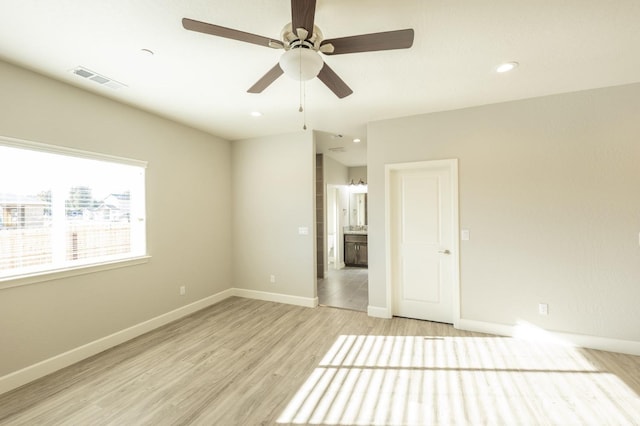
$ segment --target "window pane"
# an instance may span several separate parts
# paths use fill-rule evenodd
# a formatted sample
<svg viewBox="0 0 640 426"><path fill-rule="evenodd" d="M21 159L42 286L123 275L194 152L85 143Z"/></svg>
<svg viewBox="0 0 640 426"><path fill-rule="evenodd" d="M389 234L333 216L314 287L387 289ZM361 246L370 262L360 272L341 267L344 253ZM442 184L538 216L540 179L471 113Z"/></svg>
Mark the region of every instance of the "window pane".
<svg viewBox="0 0 640 426"><path fill-rule="evenodd" d="M28 267L50 263L52 259L50 218L47 214L50 210L50 204L43 196L33 196L11 193L0 193L0 271L10 269Z"/></svg>
<svg viewBox="0 0 640 426"><path fill-rule="evenodd" d="M0 145L0 278L91 263L96 263L144 255L146 250L144 219L144 168L139 166Z"/></svg>

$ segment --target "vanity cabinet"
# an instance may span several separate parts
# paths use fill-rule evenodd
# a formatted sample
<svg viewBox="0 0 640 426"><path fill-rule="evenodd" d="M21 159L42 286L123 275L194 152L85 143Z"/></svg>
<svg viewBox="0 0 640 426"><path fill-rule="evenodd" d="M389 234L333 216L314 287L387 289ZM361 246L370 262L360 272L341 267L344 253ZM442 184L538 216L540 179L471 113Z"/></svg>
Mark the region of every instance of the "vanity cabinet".
<svg viewBox="0 0 640 426"><path fill-rule="evenodd" d="M344 237L344 246L345 265L350 266L368 266L368 244L367 235L345 234Z"/></svg>

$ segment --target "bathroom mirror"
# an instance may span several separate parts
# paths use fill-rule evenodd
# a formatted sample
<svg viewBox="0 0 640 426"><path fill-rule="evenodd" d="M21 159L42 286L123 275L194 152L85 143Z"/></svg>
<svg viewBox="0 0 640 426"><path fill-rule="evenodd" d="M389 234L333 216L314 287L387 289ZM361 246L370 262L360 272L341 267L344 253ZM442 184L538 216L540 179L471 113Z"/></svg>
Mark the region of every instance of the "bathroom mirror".
<svg viewBox="0 0 640 426"><path fill-rule="evenodd" d="M350 226L363 226L367 225L367 193L351 193L349 201L350 214L349 221Z"/></svg>

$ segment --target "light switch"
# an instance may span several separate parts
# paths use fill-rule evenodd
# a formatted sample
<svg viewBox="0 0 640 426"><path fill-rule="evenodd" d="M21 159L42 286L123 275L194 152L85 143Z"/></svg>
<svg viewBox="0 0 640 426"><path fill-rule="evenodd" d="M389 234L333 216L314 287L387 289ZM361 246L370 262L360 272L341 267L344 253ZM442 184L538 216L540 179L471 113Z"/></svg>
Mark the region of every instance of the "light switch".
<svg viewBox="0 0 640 426"><path fill-rule="evenodd" d="M462 229L461 232L461 240L466 241L468 241L470 238L470 231L467 229Z"/></svg>
<svg viewBox="0 0 640 426"><path fill-rule="evenodd" d="M307 227L299 227L298 230L299 235L308 235L309 233L309 228Z"/></svg>

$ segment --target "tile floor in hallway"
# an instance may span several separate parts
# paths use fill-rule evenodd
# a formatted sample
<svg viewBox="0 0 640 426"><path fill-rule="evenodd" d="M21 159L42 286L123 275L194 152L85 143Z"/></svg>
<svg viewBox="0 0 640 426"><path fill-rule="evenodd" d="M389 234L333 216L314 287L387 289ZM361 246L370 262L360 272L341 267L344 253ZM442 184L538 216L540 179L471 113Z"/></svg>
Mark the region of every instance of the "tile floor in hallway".
<svg viewBox="0 0 640 426"><path fill-rule="evenodd" d="M367 312L368 303L368 269L360 267L347 267L340 270L330 269L324 279L318 279L318 292L319 304L322 305Z"/></svg>

